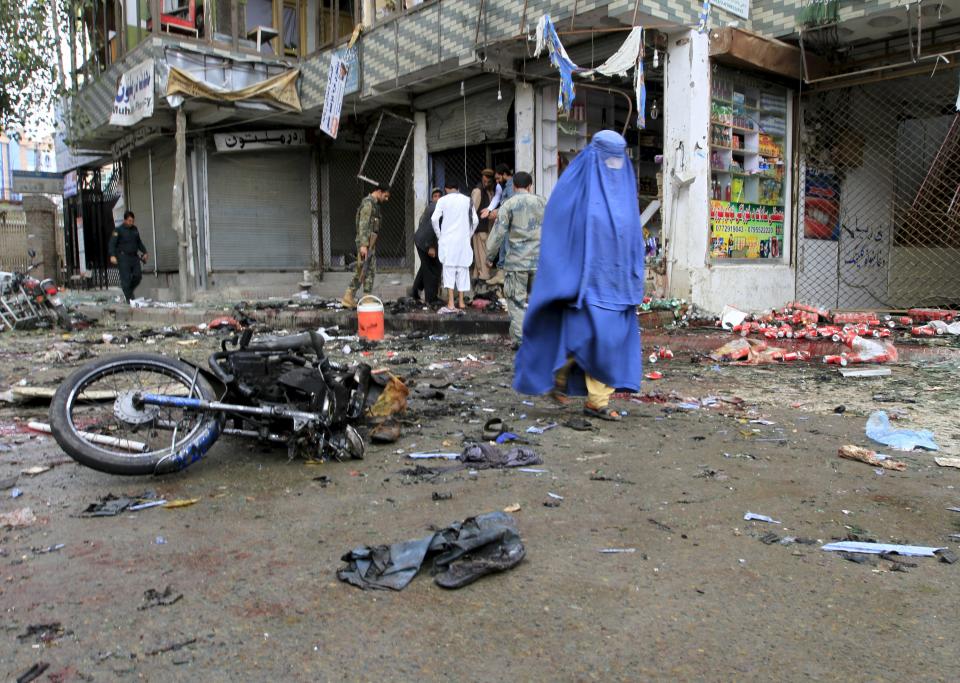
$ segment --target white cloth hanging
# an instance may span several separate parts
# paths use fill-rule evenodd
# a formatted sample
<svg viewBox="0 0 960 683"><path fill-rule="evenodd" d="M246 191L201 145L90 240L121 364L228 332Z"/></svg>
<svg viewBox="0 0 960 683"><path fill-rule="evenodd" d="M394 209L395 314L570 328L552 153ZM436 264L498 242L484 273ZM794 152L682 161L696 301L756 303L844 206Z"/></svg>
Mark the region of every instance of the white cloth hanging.
<svg viewBox="0 0 960 683"><path fill-rule="evenodd" d="M602 64L594 69L575 72L580 76L589 77L597 73L607 76L625 76L628 71L636 66L642 46L643 28L635 25L619 49Z"/></svg>

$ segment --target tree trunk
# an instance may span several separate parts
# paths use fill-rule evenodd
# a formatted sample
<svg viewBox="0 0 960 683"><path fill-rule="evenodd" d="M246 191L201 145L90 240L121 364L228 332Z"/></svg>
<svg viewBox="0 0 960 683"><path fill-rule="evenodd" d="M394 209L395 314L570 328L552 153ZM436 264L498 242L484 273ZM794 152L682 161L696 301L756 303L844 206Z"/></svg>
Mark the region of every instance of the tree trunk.
<svg viewBox="0 0 960 683"><path fill-rule="evenodd" d="M185 223L185 197L184 193L186 169L186 144L185 140L186 124L186 115L182 104L177 110L176 116L175 155L175 173L172 198L172 216L173 228L177 236L178 246L178 265L180 297L180 301L189 301L191 297L189 282L189 269Z"/></svg>
<svg viewBox="0 0 960 683"><path fill-rule="evenodd" d="M51 13L50 17L55 40L58 61L60 96L62 97L66 90L65 83L65 76L63 54L60 27L60 19L57 5L60 0L53 0L50 4L50 9Z"/></svg>

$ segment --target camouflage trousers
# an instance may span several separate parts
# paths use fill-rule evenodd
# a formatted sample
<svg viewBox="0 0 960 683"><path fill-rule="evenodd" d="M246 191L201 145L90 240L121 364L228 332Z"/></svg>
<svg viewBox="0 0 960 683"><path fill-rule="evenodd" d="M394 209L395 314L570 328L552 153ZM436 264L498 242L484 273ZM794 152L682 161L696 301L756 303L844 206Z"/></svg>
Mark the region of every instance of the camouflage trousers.
<svg viewBox="0 0 960 683"><path fill-rule="evenodd" d="M522 339L523 325L529 294L532 288L535 273L531 271L507 271L503 285L504 295L507 300L508 311L510 318L510 334L512 341L519 344Z"/></svg>
<svg viewBox="0 0 960 683"><path fill-rule="evenodd" d="M376 270L376 259L375 254L368 253L368 258L369 264L364 274L363 269L364 261L360 259L358 251L358 258L355 273L351 282L349 292L354 293L360 288L361 282L361 274L363 277L363 287L362 294L367 294L373 292L374 281Z"/></svg>

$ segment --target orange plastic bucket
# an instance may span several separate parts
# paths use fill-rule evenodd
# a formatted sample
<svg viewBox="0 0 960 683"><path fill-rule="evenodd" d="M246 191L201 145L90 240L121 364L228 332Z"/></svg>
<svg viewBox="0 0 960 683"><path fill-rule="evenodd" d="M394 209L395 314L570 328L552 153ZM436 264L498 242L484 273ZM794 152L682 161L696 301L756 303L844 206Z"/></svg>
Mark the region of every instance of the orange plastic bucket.
<svg viewBox="0 0 960 683"><path fill-rule="evenodd" d="M357 309L358 319L358 337L371 340L382 340L384 337L384 308L381 300L374 296L370 295L365 295L358 303Z"/></svg>

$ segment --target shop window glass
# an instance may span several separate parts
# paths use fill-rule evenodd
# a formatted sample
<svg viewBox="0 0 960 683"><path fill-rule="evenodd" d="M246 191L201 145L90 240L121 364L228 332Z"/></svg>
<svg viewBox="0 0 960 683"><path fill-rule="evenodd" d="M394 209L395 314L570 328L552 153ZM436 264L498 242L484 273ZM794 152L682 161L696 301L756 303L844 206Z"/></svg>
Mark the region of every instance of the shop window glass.
<svg viewBox="0 0 960 683"><path fill-rule="evenodd" d="M297 0L284 0L281 13L281 35L283 43L284 54L288 56L300 56L301 48L305 41L303 30L304 25L301 17L306 5L306 0L300 0L299 4Z"/></svg>
<svg viewBox="0 0 960 683"><path fill-rule="evenodd" d="M782 261L784 248L784 229L789 186L788 182L787 89L760 79L731 70L716 69L711 80L710 157L711 164L710 255L714 260L739 259Z"/></svg>

